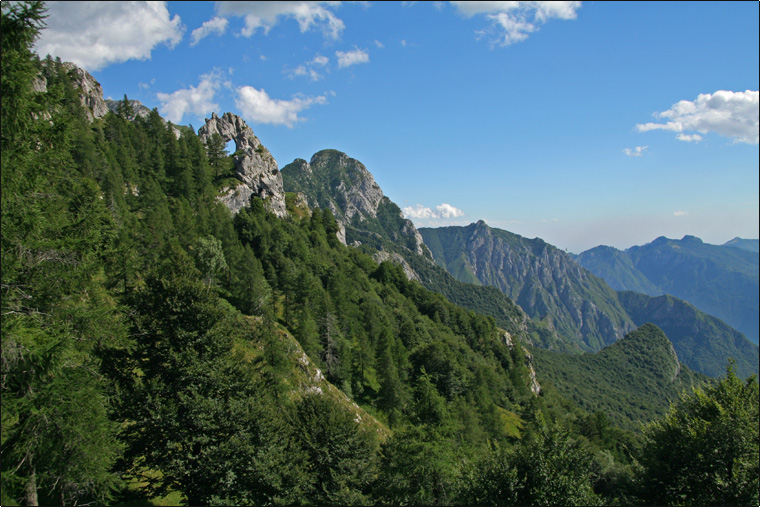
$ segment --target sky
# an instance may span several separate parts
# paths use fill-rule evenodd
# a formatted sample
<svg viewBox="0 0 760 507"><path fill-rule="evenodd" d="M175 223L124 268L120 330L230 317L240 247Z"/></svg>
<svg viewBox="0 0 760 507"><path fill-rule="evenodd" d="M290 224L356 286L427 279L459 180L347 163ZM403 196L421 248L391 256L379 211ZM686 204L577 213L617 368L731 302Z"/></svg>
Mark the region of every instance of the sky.
<svg viewBox="0 0 760 507"><path fill-rule="evenodd" d="M713 244L760 236L758 124L759 2L123 2L49 2L47 25L35 47L42 58L48 53L85 68L103 85L105 98L138 100L176 124L202 126L205 118L229 111L241 116L283 167L297 158L310 159L319 149L337 149L364 163L388 197L419 227L466 225L478 220L529 238L537 237L575 254L601 244L623 249L665 236L672 238L693 235Z"/></svg>

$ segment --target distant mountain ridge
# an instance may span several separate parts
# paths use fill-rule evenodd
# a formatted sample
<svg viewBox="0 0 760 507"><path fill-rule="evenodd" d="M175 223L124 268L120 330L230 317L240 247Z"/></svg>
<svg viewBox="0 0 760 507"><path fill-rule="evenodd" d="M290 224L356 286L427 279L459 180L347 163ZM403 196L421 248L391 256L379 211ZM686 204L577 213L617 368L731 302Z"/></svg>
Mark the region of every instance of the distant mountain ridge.
<svg viewBox="0 0 760 507"><path fill-rule="evenodd" d="M718 319L673 296L651 296L636 293L615 291L601 279L579 265L571 256L539 239L531 240L509 232L488 227L483 221L464 227L421 228L420 232L438 264L463 281L475 278L481 283L497 287L508 295L530 316L555 328L563 341L576 342L584 351L595 352L623 337L611 331L609 323L618 322L630 325L626 333L650 321L662 328L671 340L682 361L696 371L713 376L723 375L730 358L737 360L737 373L743 377L758 373L758 348L740 332ZM599 247L594 250L620 260L617 271L635 274L635 269L624 255L608 247Z"/></svg>
<svg viewBox="0 0 760 507"><path fill-rule="evenodd" d="M604 281L581 267L566 253L540 239L530 240L509 232L489 227L483 220L465 227L420 228L420 232L438 264L446 269L462 282L475 280L481 284L495 286L511 298L533 319L544 321L561 335L577 343L584 351L596 351L620 339L636 327L617 300L617 295Z"/></svg>
<svg viewBox="0 0 760 507"><path fill-rule="evenodd" d="M723 375L730 358L735 361L737 374L743 377L758 373L760 358L757 345L753 344L741 333L724 322L699 310L689 303L669 295L653 297L633 292L619 292L619 301L637 325L652 323L661 328L675 347L682 362L689 365L694 370L716 377Z"/></svg>
<svg viewBox="0 0 760 507"><path fill-rule="evenodd" d="M669 294L689 302L706 313L716 316L743 333L756 344L760 339L760 310L759 257L757 251L758 240L744 240L736 238L724 245L710 245L693 236L686 236L680 240L660 237L645 245L632 247L624 251L605 246L596 247L582 253L576 257L577 262L602 278L615 290L640 292L653 296Z"/></svg>
<svg viewBox="0 0 760 507"><path fill-rule="evenodd" d="M723 246L738 248L758 253L760 250L760 239L744 239L736 237L731 240L723 244Z"/></svg>

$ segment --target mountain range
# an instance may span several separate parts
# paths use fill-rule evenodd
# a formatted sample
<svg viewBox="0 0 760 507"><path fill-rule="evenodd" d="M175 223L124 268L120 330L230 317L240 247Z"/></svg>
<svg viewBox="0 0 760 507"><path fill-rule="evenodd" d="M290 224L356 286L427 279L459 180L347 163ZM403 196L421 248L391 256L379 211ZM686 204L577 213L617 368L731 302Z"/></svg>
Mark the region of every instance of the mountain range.
<svg viewBox="0 0 760 507"><path fill-rule="evenodd" d="M675 296L616 291L569 255L539 239L529 240L478 222L466 227L417 230L380 188L364 164L337 150L324 150L279 169L273 156L240 115L213 113L199 130L173 125L135 101L103 101L101 86L85 71L50 57L40 62L27 49L37 30L16 22L30 16L42 20L41 4L3 8L3 321L3 504L116 503L391 505L473 504L480 501L468 493L507 481L526 492L519 503L534 504L544 490L580 505L609 503L638 493L625 477L634 473L640 424L665 415L666 407L686 390L715 382L729 364L726 384L757 372L758 350L742 333ZM542 467L559 483L586 491L572 498L549 481L524 483ZM522 459L525 466L480 474L505 457ZM742 252L753 244L738 240L724 248ZM223 149L230 140L236 144L232 155Z"/></svg>
<svg viewBox="0 0 760 507"><path fill-rule="evenodd" d="M213 132L236 144L234 175L238 182L223 190L219 198L234 214L254 195L264 198L269 208L279 216L285 216L286 196L292 195L307 208L329 209L338 223L337 239L372 256L378 262L388 260L401 265L408 279L417 281L465 308L489 315L509 334L540 348L563 352L597 352L618 341L644 323L652 322L664 330L684 364L711 377L723 374L727 360L734 358L738 374L747 376L758 372L758 349L743 334L700 308L665 293L664 287L676 287L684 292L704 283L698 276L710 276L710 287L731 287L731 281L725 281L727 272L742 287L757 285L757 241L737 238L722 246L708 245L691 236L679 241L659 238L652 243L622 251L600 245L575 257L537 238L532 240L491 227L481 220L466 227L423 228L419 230L383 192L363 163L335 149L321 150L308 161L298 158L278 171L274 159L242 119L228 113L220 117L214 115L200 131L207 142ZM74 85L82 91L80 101L91 119L119 109L119 101L104 101L99 84L88 74L71 67ZM147 117L147 109L137 101L128 101L133 117ZM744 299L743 306L752 308L752 295ZM702 295L700 301L717 300L717 296ZM658 268L655 259L665 260L666 266ZM177 136L184 127L170 126ZM44 81L36 86L44 91Z"/></svg>
<svg viewBox="0 0 760 507"><path fill-rule="evenodd" d="M686 236L680 240L660 237L645 245L632 247L623 251L607 246L600 246L586 251L575 257L579 264L602 278L615 290L640 292L652 296L669 294L689 302L704 312L717 317L743 333L757 345L759 339L760 299L758 241L736 238L724 245L710 245L693 236Z"/></svg>
<svg viewBox="0 0 760 507"><path fill-rule="evenodd" d="M521 336L525 341L544 348L566 352L597 351L613 343L646 322L654 322L674 335L674 345L684 363L696 370L712 376L722 375L729 358L735 358L740 375L747 376L758 372L758 349L741 334L714 317L674 298L654 300L645 295L645 301L620 294L600 277L585 268L571 255L539 239L529 240L518 235L490 227L482 221L464 227L416 228L381 190L363 163L337 150L323 150L312 156L310 162L298 159L282 168L284 191L298 193L310 206L331 210L341 227L339 236L343 242L374 256L376 260L391 260L402 265L408 278L415 279L460 305L495 317L499 325ZM506 298L497 296L493 288L497 288ZM672 308L669 315L664 307Z"/></svg>

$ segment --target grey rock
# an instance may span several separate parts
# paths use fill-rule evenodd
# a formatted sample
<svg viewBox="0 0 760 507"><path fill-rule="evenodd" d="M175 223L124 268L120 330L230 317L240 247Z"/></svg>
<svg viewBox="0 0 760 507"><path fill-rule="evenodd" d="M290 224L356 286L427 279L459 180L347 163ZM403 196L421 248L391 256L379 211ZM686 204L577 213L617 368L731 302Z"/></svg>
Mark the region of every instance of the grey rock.
<svg viewBox="0 0 760 507"><path fill-rule="evenodd" d="M214 133L218 134L227 142L234 140L236 147L236 156L234 156L236 175L242 184L228 191L221 199L233 213L237 213L241 208L247 205L251 195L255 195L265 200L269 210L281 218L286 216L285 197L283 187L283 180L274 157L262 144L242 118L227 111L221 118L215 112L198 131L199 136L206 144Z"/></svg>
<svg viewBox="0 0 760 507"><path fill-rule="evenodd" d="M85 70L78 67L73 62L63 62L62 65L69 73L72 79L73 85L80 90L80 100L86 111L86 114L89 121L103 117L108 113L109 109L103 98L103 90L99 82Z"/></svg>
<svg viewBox="0 0 760 507"><path fill-rule="evenodd" d="M133 120L139 117L147 117L152 110L145 106L138 100L129 99L128 101L133 110L134 114L127 119ZM118 113L119 104L123 101L111 100L107 99L105 102L109 110L115 114L119 114Z"/></svg>
<svg viewBox="0 0 760 507"><path fill-rule="evenodd" d="M302 167L306 172L311 173L315 172L319 173L328 170L345 172L347 179L343 179L334 190L334 201L346 204L339 209L334 209L333 212L338 220L347 225L355 215L359 215L360 221L365 216L376 217L379 204L383 197L383 193L371 174L361 162L348 156L344 153L325 150L315 154L309 163Z"/></svg>
<svg viewBox="0 0 760 507"><path fill-rule="evenodd" d="M389 261L401 266L408 280L420 281L418 274L414 271L405 259L399 253L392 253L382 250L376 252L373 256L373 260L379 264L385 261Z"/></svg>

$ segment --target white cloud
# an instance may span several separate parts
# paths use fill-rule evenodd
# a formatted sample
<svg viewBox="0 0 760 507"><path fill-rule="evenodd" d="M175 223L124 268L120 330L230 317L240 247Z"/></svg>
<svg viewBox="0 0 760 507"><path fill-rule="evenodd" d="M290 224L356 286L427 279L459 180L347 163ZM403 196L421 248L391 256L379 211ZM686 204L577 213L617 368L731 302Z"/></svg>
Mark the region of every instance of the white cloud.
<svg viewBox="0 0 760 507"><path fill-rule="evenodd" d="M441 219L461 217L465 215L463 211L447 203L443 203L438 206L434 210L428 207L424 207L420 204L417 204L413 207L406 207L402 210L405 217L411 219Z"/></svg>
<svg viewBox="0 0 760 507"><path fill-rule="evenodd" d="M324 77L314 68L324 68L329 62L329 58L319 54L316 54L314 58L305 64L301 65L294 69L285 69L283 72L288 75L291 79L297 76L303 76L308 75L312 81L318 81Z"/></svg>
<svg viewBox="0 0 760 507"><path fill-rule="evenodd" d="M649 146L638 146L633 149L630 148L626 148L622 151L626 154L625 155L633 157L638 157L642 156L644 152L648 147Z"/></svg>
<svg viewBox="0 0 760 507"><path fill-rule="evenodd" d="M689 212L685 211L675 211L674 210L673 215L677 217L689 215Z"/></svg>
<svg viewBox="0 0 760 507"><path fill-rule="evenodd" d="M320 28L325 36L332 39L338 39L345 27L344 23L331 12L322 5L335 6L335 2L276 1L266 2L250 2L222 1L216 3L216 13L225 17L233 16L244 17L245 25L239 34L245 37L251 37L260 27L266 33L277 24L280 18L295 18L302 33L314 27Z"/></svg>
<svg viewBox="0 0 760 507"><path fill-rule="evenodd" d="M89 71L99 70L108 65L134 59L143 60L150 59L152 50L162 42L173 48L182 39L184 27L178 14L171 18L165 2L53 2L46 3L48 9L47 28L41 32L40 37L34 48L42 58L48 54L59 57L64 61L70 61Z"/></svg>
<svg viewBox="0 0 760 507"><path fill-rule="evenodd" d="M226 30L229 21L225 18L219 17L215 17L203 23L202 26L192 31L191 36L192 40L190 45L192 46L196 45L199 41L208 36L215 33L217 35L223 35Z"/></svg>
<svg viewBox="0 0 760 507"><path fill-rule="evenodd" d="M338 59L338 67L342 68L361 63L365 63L369 62L369 54L365 51L356 47L354 50L345 52L340 51L336 51L336 56Z"/></svg>
<svg viewBox="0 0 760 507"><path fill-rule="evenodd" d="M160 111L166 118L174 123L179 123L185 114L195 114L199 116L204 116L220 108L213 100L216 92L221 84L222 76L220 72L212 72L200 76L200 84L196 87L190 86L189 88L178 90L170 94L157 92L157 97L161 104Z"/></svg>
<svg viewBox="0 0 760 507"><path fill-rule="evenodd" d="M311 63L318 66L324 66L329 62L329 58L319 54L318 54L312 59Z"/></svg>
<svg viewBox="0 0 760 507"><path fill-rule="evenodd" d="M702 140L702 136L698 134L693 134L689 135L681 133L679 133L676 137L676 139L687 142L691 142L695 141L697 142Z"/></svg>
<svg viewBox="0 0 760 507"><path fill-rule="evenodd" d="M315 97L303 97L297 96L290 100L272 99L264 89L259 90L250 86L238 87L238 96L236 100L236 105L244 117L258 123L278 125L285 125L291 128L297 123L305 119L298 116L299 113L315 104L324 104L328 101L324 95Z"/></svg>
<svg viewBox="0 0 760 507"><path fill-rule="evenodd" d="M675 104L667 111L654 113L653 117L665 119L665 123L652 123L638 124L636 127L639 132L654 130L665 130L679 133L677 139L688 142L702 140L699 134L688 134L684 132L698 132L704 135L713 131L721 136L731 138L737 143L758 144L759 130L759 92L750 90L739 92L720 90L712 94L700 94L694 102L682 100Z"/></svg>
<svg viewBox="0 0 760 507"><path fill-rule="evenodd" d="M507 46L527 39L530 33L538 31L541 25L552 19L569 20L576 19L578 9L582 6L580 1L454 1L450 3L456 7L460 14L469 17L484 14L491 23L490 28L477 32L482 36L489 36L493 45Z"/></svg>

